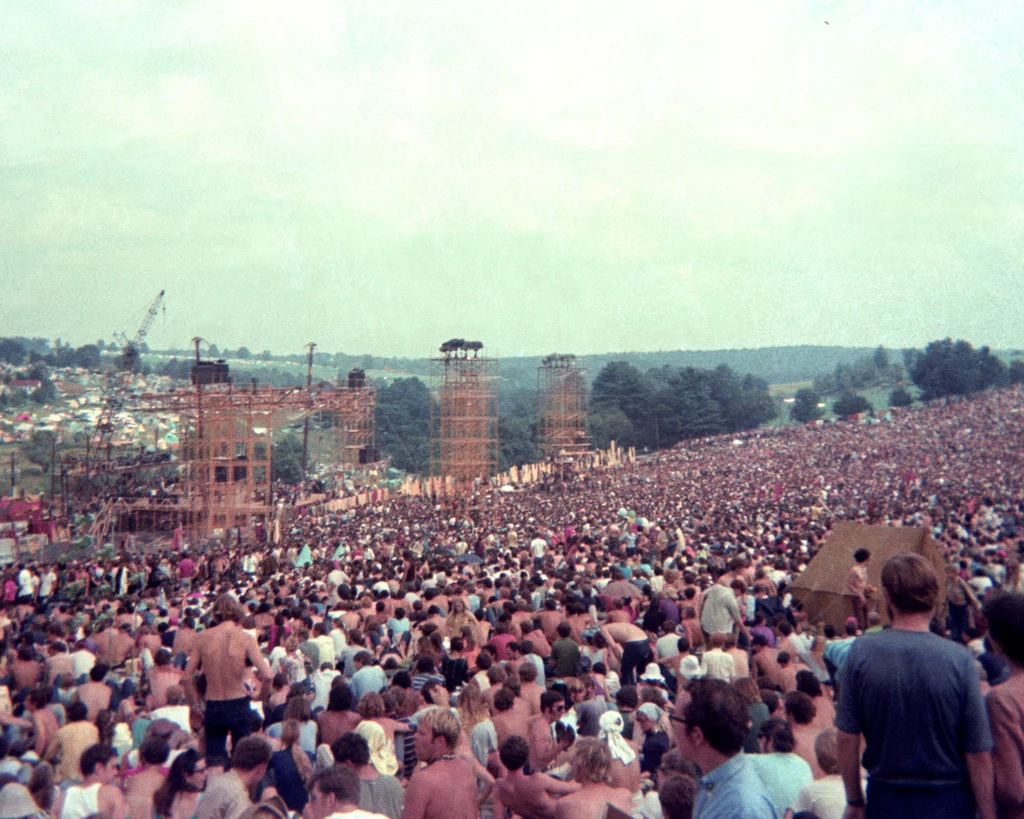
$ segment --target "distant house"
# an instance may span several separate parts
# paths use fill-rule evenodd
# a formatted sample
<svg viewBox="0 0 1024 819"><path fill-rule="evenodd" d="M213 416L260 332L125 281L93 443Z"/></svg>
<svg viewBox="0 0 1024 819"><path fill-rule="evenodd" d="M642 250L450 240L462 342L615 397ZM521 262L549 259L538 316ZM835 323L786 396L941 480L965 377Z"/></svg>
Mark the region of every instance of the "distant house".
<svg viewBox="0 0 1024 819"><path fill-rule="evenodd" d="M27 393L34 391L42 386L41 380L35 379L15 379L11 381L9 386L13 389L19 389Z"/></svg>

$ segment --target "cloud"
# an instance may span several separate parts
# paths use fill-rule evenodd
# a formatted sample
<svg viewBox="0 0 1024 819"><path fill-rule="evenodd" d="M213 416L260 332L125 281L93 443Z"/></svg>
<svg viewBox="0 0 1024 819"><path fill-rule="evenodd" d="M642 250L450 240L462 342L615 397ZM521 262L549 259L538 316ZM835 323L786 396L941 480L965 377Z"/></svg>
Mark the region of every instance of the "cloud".
<svg viewBox="0 0 1024 819"><path fill-rule="evenodd" d="M420 355L444 335L473 335L508 350L757 346L769 343L923 344L933 336L970 334L975 342L1023 346L1024 308L991 295L1020 278L1023 60L1012 35L1024 22L1020 4L996 0L982 13L950 3L871 6L849 2L692 4L526 3L495 7L456 2L421 4L213 0L171 5L122 2L7 4L0 15L0 138L1 228L12 239L0 253L0 265L28 291L0 308L10 332L106 335L118 327L124 300L144 305L160 287L168 288L169 343L199 333L224 346L292 348L316 335L323 346ZM59 314L36 309L57 281L68 300ZM98 282L116 282L121 298L112 303Z"/></svg>

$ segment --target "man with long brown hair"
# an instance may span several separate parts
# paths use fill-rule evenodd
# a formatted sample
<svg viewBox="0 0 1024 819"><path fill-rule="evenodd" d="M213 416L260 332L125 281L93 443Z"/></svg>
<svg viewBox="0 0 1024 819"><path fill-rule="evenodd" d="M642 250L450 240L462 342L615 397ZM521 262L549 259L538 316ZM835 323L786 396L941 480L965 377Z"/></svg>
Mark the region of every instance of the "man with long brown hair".
<svg viewBox="0 0 1024 819"><path fill-rule="evenodd" d="M215 601L212 612L216 625L198 635L188 660L182 681L192 705L198 705L194 679L197 672L202 671L206 680L206 705L204 721L207 755L224 756L227 737L230 732L233 746L250 733L252 722L249 694L243 682L247 661L255 667L258 678L265 683L271 679L270 669L254 637L243 630L240 624L246 613L239 602L229 594L221 594Z"/></svg>

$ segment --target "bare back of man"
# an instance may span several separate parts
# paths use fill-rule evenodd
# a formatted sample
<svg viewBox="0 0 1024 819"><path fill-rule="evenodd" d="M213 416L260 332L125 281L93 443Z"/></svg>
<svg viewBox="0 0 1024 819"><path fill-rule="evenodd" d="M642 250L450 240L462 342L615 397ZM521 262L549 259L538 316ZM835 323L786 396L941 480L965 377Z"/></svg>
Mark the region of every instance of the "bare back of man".
<svg viewBox="0 0 1024 819"><path fill-rule="evenodd" d="M237 623L225 621L198 635L184 674L185 681L191 682L193 675L201 669L206 677L206 701L231 700L249 696L242 681L248 660L264 680L271 677L269 666L259 649L255 639L241 629Z"/></svg>
<svg viewBox="0 0 1024 819"><path fill-rule="evenodd" d="M615 641L621 645L631 642L647 640L648 636L646 632L640 627L628 622L609 622L603 627L602 631L610 635Z"/></svg>
<svg viewBox="0 0 1024 819"><path fill-rule="evenodd" d="M598 816L603 816L606 804L611 804L629 813L632 809L632 797L630 791L601 783L587 783L577 793L566 796L556 802L555 819L593 819Z"/></svg>
<svg viewBox="0 0 1024 819"><path fill-rule="evenodd" d="M495 816L504 815L503 808L508 808L523 819L554 819L556 803L559 797L576 792L581 788L577 783L568 783L542 773L526 774L521 769L510 773L496 783L492 792Z"/></svg>
<svg viewBox="0 0 1024 819"><path fill-rule="evenodd" d="M464 758L437 758L426 767L415 772L407 788L405 808L402 819L478 819L479 813L476 776L470 763Z"/></svg>

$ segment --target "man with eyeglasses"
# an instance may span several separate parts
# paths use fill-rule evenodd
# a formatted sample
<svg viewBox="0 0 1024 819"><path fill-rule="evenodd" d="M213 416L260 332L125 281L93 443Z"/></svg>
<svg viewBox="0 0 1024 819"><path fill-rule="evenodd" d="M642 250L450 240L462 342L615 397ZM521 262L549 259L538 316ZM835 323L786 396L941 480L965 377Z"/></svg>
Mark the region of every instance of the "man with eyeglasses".
<svg viewBox="0 0 1024 819"><path fill-rule="evenodd" d="M529 764L534 771L542 771L551 766L555 761L569 746L569 742L564 738L559 741L555 726L565 711L565 701L562 695L554 691L546 691L541 696L541 714L532 721L529 732Z"/></svg>
<svg viewBox="0 0 1024 819"><path fill-rule="evenodd" d="M749 730L749 716L746 702L735 688L723 680L711 679L696 679L689 684L689 700L681 696L670 718L680 752L698 766L701 773L692 819L779 819L762 781L741 750Z"/></svg>

